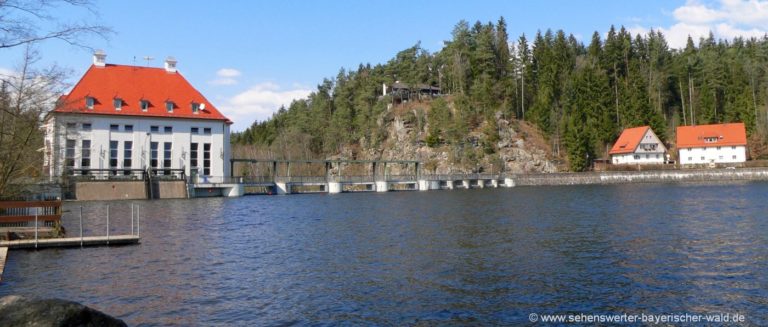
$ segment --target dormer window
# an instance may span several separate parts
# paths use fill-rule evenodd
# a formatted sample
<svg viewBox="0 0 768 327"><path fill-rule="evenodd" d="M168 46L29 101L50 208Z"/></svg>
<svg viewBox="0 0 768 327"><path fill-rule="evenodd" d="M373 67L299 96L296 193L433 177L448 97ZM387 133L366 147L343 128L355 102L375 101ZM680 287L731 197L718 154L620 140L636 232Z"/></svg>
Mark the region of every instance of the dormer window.
<svg viewBox="0 0 768 327"><path fill-rule="evenodd" d="M142 100L144 99L140 100L140 107L142 111L146 112L149 108L149 101L147 100Z"/></svg>
<svg viewBox="0 0 768 327"><path fill-rule="evenodd" d="M717 142L718 138L719 137L705 137L704 139L705 143L713 143Z"/></svg>
<svg viewBox="0 0 768 327"><path fill-rule="evenodd" d="M95 102L95 98L89 96L85 98L86 106L87 109L93 109L94 107Z"/></svg>
<svg viewBox="0 0 768 327"><path fill-rule="evenodd" d="M120 111L122 107L123 102L121 98L116 98L113 100L114 106L116 111Z"/></svg>
<svg viewBox="0 0 768 327"><path fill-rule="evenodd" d="M165 103L167 112L169 113L173 113L174 106L175 106L173 102L171 101L166 101Z"/></svg>
<svg viewBox="0 0 768 327"><path fill-rule="evenodd" d="M198 114L200 109L200 103L192 102L191 105L192 113L194 114Z"/></svg>

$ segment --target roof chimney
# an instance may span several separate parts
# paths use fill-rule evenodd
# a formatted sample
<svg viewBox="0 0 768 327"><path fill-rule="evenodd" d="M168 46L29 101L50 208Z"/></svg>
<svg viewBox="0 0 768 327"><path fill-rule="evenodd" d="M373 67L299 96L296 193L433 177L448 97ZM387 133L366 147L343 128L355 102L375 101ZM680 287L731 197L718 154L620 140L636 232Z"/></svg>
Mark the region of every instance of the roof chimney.
<svg viewBox="0 0 768 327"><path fill-rule="evenodd" d="M173 57L170 56L166 58L165 63L165 68L166 72L171 73L175 73L177 72L176 63L177 65L177 60Z"/></svg>
<svg viewBox="0 0 768 327"><path fill-rule="evenodd" d="M97 50L94 52L93 59L93 65L97 67L105 67L106 62L105 64L106 53L102 50Z"/></svg>

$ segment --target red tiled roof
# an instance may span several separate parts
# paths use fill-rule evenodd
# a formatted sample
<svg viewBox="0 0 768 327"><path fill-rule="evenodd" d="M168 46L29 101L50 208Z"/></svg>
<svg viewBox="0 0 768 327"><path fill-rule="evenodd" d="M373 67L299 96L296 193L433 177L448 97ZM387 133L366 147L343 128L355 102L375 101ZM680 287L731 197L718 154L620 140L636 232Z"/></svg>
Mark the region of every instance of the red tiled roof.
<svg viewBox="0 0 768 327"><path fill-rule="evenodd" d="M165 117L218 120L222 120L230 124L232 122L222 114L178 72L170 73L163 68L144 67L108 64L104 67L91 66L69 94L62 96L58 105L54 112L129 116ZM205 105L203 109L194 114L191 107L193 102ZM87 109L86 104L86 97L91 97L95 99L93 109ZM140 100L149 100L149 108L143 112L140 107ZM117 97L122 100L121 110L117 111L114 106L114 101ZM169 113L166 108L166 100L174 103L173 113Z"/></svg>
<svg viewBox="0 0 768 327"><path fill-rule="evenodd" d="M625 129L617 140L609 152L610 155L617 154L633 153L636 149L642 140L647 131L651 127L647 126L638 127L630 128Z"/></svg>
<svg viewBox="0 0 768 327"><path fill-rule="evenodd" d="M718 146L728 146L747 145L745 126L743 123L729 123L727 124L720 124L689 126L681 126L677 127L677 148L705 147ZM714 141L707 141L707 139L712 140L713 137Z"/></svg>

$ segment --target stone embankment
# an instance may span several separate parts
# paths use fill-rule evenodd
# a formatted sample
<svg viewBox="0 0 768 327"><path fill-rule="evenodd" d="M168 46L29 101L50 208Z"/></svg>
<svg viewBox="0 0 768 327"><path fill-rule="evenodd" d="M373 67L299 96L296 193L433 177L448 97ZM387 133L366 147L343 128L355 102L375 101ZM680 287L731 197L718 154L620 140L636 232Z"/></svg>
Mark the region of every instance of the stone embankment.
<svg viewBox="0 0 768 327"><path fill-rule="evenodd" d="M738 169L692 169L630 172L619 172L613 171L599 172L565 173L522 174L511 177L515 186L569 185L613 184L634 183L663 183L686 182L733 181L768 180L768 168L742 168Z"/></svg>

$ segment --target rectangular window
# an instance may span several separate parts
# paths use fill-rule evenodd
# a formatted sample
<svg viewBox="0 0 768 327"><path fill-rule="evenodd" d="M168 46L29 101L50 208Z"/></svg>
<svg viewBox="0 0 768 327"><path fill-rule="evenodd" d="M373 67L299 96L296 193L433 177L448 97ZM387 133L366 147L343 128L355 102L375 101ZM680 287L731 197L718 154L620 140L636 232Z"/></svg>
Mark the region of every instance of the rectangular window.
<svg viewBox="0 0 768 327"><path fill-rule="evenodd" d="M717 150L721 150L721 147L719 146L718 145Z"/></svg>
<svg viewBox="0 0 768 327"><path fill-rule="evenodd" d="M81 140L81 169L83 169L81 173L83 175L87 175L91 165L91 140Z"/></svg>
<svg viewBox="0 0 768 327"><path fill-rule="evenodd" d="M648 154L646 154L646 159L649 159L650 157L650 155Z"/></svg>
<svg viewBox="0 0 768 327"><path fill-rule="evenodd" d="M163 164L163 167L166 168L165 173L166 175L170 175L170 170L172 163L172 157L171 159L172 151L172 143L170 142L164 142Z"/></svg>
<svg viewBox="0 0 768 327"><path fill-rule="evenodd" d="M736 159L737 157L738 156L734 155L733 154L732 159Z"/></svg>
<svg viewBox="0 0 768 327"><path fill-rule="evenodd" d="M736 147L737 146L732 146L732 150L733 148L735 151Z"/></svg>
<svg viewBox="0 0 768 327"><path fill-rule="evenodd" d="M124 131L127 132L133 132L133 125L125 125L124 127Z"/></svg>
<svg viewBox="0 0 768 327"><path fill-rule="evenodd" d="M720 155L719 158L720 160L724 159L724 156Z"/></svg>
<svg viewBox="0 0 768 327"><path fill-rule="evenodd" d="M159 143L157 142L151 142L150 145L150 166L152 169L152 173L156 173L155 169L157 169L158 165L158 149Z"/></svg>
<svg viewBox="0 0 768 327"><path fill-rule="evenodd" d="M68 132L72 132L77 129L77 124L75 123L66 123L66 128Z"/></svg>
<svg viewBox="0 0 768 327"><path fill-rule="evenodd" d="M203 146L203 175L208 176L210 175L210 168L211 162L210 158L211 145L210 143L204 143Z"/></svg>
<svg viewBox="0 0 768 327"><path fill-rule="evenodd" d="M110 127L110 131L119 131L119 125L117 124L111 124Z"/></svg>
<svg viewBox="0 0 768 327"><path fill-rule="evenodd" d="M86 97L86 108L88 109L92 109L94 108L95 100L93 97Z"/></svg>
<svg viewBox="0 0 768 327"><path fill-rule="evenodd" d="M198 157L199 159L198 150L198 143L191 143L190 146L190 163L191 171L197 169L198 167Z"/></svg>
<svg viewBox="0 0 768 327"><path fill-rule="evenodd" d="M197 127L191 127L190 133L193 134L199 134L199 128Z"/></svg>
<svg viewBox="0 0 768 327"><path fill-rule="evenodd" d="M113 169L111 173L114 175L118 174L116 169L118 166L118 141L110 141L109 163L110 168Z"/></svg>
<svg viewBox="0 0 768 327"><path fill-rule="evenodd" d="M123 167L125 169L124 174L125 175L129 175L131 174L130 170L132 167L132 141L126 141L125 140L124 145Z"/></svg>
<svg viewBox="0 0 768 327"><path fill-rule="evenodd" d="M692 161L692 157L688 157L688 161Z"/></svg>
<svg viewBox="0 0 768 327"><path fill-rule="evenodd" d="M212 128L205 128L204 127L203 132L206 135L210 135L212 130L210 129Z"/></svg>
<svg viewBox="0 0 768 327"><path fill-rule="evenodd" d="M83 131L91 131L92 129L92 124L90 123L83 123L81 128L82 128Z"/></svg>
<svg viewBox="0 0 768 327"><path fill-rule="evenodd" d="M142 111L146 112L149 108L149 101L147 100L140 100L140 107Z"/></svg>
<svg viewBox="0 0 768 327"><path fill-rule="evenodd" d="M154 133L160 132L159 131L159 126L150 126L150 131Z"/></svg>
<svg viewBox="0 0 768 327"><path fill-rule="evenodd" d="M705 158L706 157L702 156L700 157L703 162L705 159Z"/></svg>
<svg viewBox="0 0 768 327"><path fill-rule="evenodd" d="M75 162L76 140L66 140L65 155L65 167L67 170L67 174L72 174L75 164Z"/></svg>
<svg viewBox="0 0 768 327"><path fill-rule="evenodd" d="M175 106L173 102L169 101L166 101L166 109L168 113L172 113Z"/></svg>
<svg viewBox="0 0 768 327"><path fill-rule="evenodd" d="M639 160L640 159L640 155L635 155L632 157L636 160Z"/></svg>
<svg viewBox="0 0 768 327"><path fill-rule="evenodd" d="M191 104L191 109L193 113L194 114L198 114L199 109L201 104L193 102Z"/></svg>
<svg viewBox="0 0 768 327"><path fill-rule="evenodd" d="M122 107L123 102L122 99L118 98L115 98L113 102L114 102L114 106L116 111L120 111Z"/></svg>
<svg viewBox="0 0 768 327"><path fill-rule="evenodd" d="M172 126L165 126L164 129L164 133L168 134L172 133Z"/></svg>

